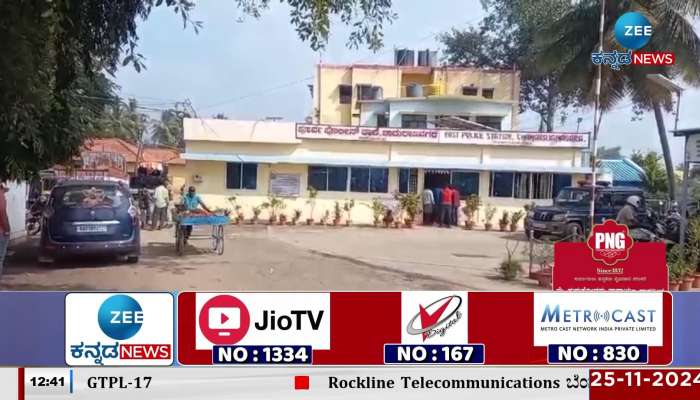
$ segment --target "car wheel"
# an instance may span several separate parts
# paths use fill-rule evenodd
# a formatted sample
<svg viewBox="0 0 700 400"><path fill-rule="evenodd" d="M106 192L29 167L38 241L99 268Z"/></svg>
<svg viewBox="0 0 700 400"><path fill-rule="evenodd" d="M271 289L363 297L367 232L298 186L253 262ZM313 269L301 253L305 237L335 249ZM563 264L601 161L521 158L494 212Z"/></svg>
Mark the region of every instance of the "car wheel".
<svg viewBox="0 0 700 400"><path fill-rule="evenodd" d="M533 237L536 239L541 239L544 235L544 233L542 232L537 231L533 231Z"/></svg>
<svg viewBox="0 0 700 400"><path fill-rule="evenodd" d="M138 255L135 255L131 256L127 256L126 258L126 262L130 264L133 264L138 263L139 259L139 257Z"/></svg>
<svg viewBox="0 0 700 400"><path fill-rule="evenodd" d="M583 241L583 230L580 224L576 223L568 223L566 231L567 240L571 242L579 242Z"/></svg>

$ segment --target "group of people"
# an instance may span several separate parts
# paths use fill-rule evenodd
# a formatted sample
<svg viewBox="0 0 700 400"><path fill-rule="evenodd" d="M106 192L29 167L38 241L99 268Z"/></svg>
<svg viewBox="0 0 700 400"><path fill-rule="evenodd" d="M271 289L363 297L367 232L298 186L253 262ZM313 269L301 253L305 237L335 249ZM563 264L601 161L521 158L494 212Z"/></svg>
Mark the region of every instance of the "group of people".
<svg viewBox="0 0 700 400"><path fill-rule="evenodd" d="M423 216L423 225L432 225L436 224L442 227L458 226L459 222L459 215L461 200L461 194L455 186L451 185L446 185L442 188L426 188L422 194Z"/></svg>
<svg viewBox="0 0 700 400"><path fill-rule="evenodd" d="M138 195L139 207L141 211L142 226L150 226L152 230L159 230L168 226L169 221L172 219L169 215L169 209L170 203L173 197L170 189L166 186L167 180L163 178L159 182L157 187L152 191L145 188L139 189Z"/></svg>

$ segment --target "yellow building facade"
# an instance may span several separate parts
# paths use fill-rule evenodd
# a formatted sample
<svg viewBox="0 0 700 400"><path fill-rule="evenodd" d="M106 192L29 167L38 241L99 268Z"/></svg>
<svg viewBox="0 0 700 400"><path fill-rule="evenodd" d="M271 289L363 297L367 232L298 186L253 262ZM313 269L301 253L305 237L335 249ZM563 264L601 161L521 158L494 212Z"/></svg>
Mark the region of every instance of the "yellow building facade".
<svg viewBox="0 0 700 400"><path fill-rule="evenodd" d="M290 218L296 209L302 212L301 221L312 218L318 221L327 213L333 218L335 205L354 199L355 204L350 217L354 223L372 223L371 202L378 198L387 208L397 208L393 193L422 192L426 189L439 189L450 183L457 188L462 196L479 195L483 204L497 207L497 219L502 211L514 211L530 203L549 204L560 188L574 184L591 170L587 166L588 133L546 133L517 131L520 73L515 70L484 70L461 68L402 65L317 65L311 117L306 123L204 119L184 119L186 150L181 156L187 163L178 173L188 185L194 185L209 207L230 208L239 205L247 220L271 195L283 198L286 206L284 212ZM308 196L310 186L319 191L313 216ZM484 223L483 207L477 216L478 224ZM266 219L269 212L263 211L259 218Z"/></svg>

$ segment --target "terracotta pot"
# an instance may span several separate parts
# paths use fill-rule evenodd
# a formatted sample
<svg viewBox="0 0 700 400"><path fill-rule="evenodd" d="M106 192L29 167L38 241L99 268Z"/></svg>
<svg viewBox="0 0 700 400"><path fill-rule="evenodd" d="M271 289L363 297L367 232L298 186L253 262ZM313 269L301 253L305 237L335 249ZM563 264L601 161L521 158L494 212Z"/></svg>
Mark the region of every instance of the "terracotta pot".
<svg viewBox="0 0 700 400"><path fill-rule="evenodd" d="M669 282L669 290L672 291L679 291L680 289L680 282L678 281L673 281Z"/></svg>
<svg viewBox="0 0 700 400"><path fill-rule="evenodd" d="M338 226L340 224L340 220L336 219L334 219L333 222L333 226Z"/></svg>
<svg viewBox="0 0 700 400"><path fill-rule="evenodd" d="M700 288L700 273L696 272L694 275L694 280L692 286L694 288Z"/></svg>
<svg viewBox="0 0 700 400"><path fill-rule="evenodd" d="M484 229L487 231L490 231L492 229L493 225L494 224L489 223L485 223L484 225Z"/></svg>
<svg viewBox="0 0 700 400"><path fill-rule="evenodd" d="M680 284L680 291L688 291L692 288L692 284L694 280L694 278L689 278L687 277L683 279Z"/></svg>
<svg viewBox="0 0 700 400"><path fill-rule="evenodd" d="M309 225L313 225L314 223L314 219L312 218L307 218L306 222L308 226Z"/></svg>
<svg viewBox="0 0 700 400"><path fill-rule="evenodd" d="M510 228L510 232L516 232L518 228L518 226L516 225L512 225L511 223Z"/></svg>
<svg viewBox="0 0 700 400"><path fill-rule="evenodd" d="M475 223L471 221L465 221L464 224L464 228L467 230L472 230L474 227Z"/></svg>
<svg viewBox="0 0 700 400"><path fill-rule="evenodd" d="M413 226L413 221L409 219L405 219L404 221L404 225L408 228L412 228Z"/></svg>
<svg viewBox="0 0 700 400"><path fill-rule="evenodd" d="M400 222L398 221L394 221L394 227L395 229L399 229L400 227Z"/></svg>
<svg viewBox="0 0 700 400"><path fill-rule="evenodd" d="M508 225L506 224L500 224L499 227L501 232L506 232L508 227Z"/></svg>
<svg viewBox="0 0 700 400"><path fill-rule="evenodd" d="M347 220L346 222L346 226L351 226L352 224L352 220Z"/></svg>
<svg viewBox="0 0 700 400"><path fill-rule="evenodd" d="M380 226L380 222L378 221L373 221L373 225L376 229L377 228Z"/></svg>

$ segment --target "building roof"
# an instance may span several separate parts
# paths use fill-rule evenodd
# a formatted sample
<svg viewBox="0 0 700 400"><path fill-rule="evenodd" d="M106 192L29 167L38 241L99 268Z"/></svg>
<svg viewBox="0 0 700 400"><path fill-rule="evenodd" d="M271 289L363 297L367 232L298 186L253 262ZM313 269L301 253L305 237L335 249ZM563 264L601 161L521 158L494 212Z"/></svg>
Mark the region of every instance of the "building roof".
<svg viewBox="0 0 700 400"><path fill-rule="evenodd" d="M693 135L700 134L700 128L689 128L685 129L681 129L670 131L673 132L675 137L684 136L689 136Z"/></svg>
<svg viewBox="0 0 700 400"><path fill-rule="evenodd" d="M138 146L120 138L94 138L85 141L84 149L88 151L96 151L111 152L121 154L127 163L135 163L137 158ZM161 147L148 146L144 146L142 156L142 162L149 163L185 164L185 160L180 158L179 150Z"/></svg>
<svg viewBox="0 0 700 400"><path fill-rule="evenodd" d="M429 73L435 70L460 71L474 71L486 73L497 73L501 74L506 73L512 74L521 72L516 68L508 69L488 68L490 69L472 67L450 66L406 66L390 64L324 64L318 64L318 68L339 69L347 69L351 68L360 69L372 69L376 70L381 69L399 69L408 73L415 73L420 74Z"/></svg>
<svg viewBox="0 0 700 400"><path fill-rule="evenodd" d="M624 158L625 159L607 160L600 160L601 168L608 168L613 173L613 183L618 182L630 184L637 183L635 184L640 184L645 181L646 177L644 170L630 159Z"/></svg>

